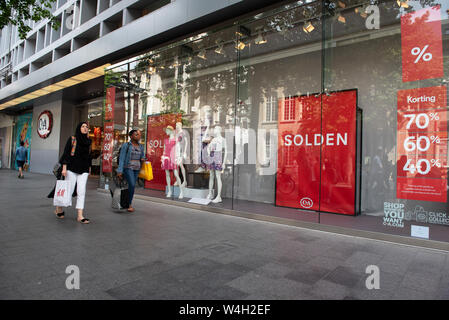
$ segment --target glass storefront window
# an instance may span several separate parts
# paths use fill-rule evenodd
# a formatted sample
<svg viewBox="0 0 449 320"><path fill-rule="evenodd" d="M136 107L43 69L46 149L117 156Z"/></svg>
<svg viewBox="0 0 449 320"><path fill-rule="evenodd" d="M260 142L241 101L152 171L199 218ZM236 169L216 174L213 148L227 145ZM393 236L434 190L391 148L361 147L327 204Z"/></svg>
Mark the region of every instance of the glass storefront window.
<svg viewBox="0 0 449 320"><path fill-rule="evenodd" d="M265 215L405 236L426 237L433 240L448 241L449 213L447 203L448 188L447 89L449 4L444 1L390 1L343 0L339 1L296 1L267 12L258 12L253 17L202 33L147 53L107 70L105 108L112 105L113 113L104 112L104 123L113 123L113 162L105 176L111 177L116 166L116 154L132 127L142 130L147 160L152 163L154 179L145 183L138 193Z"/></svg>

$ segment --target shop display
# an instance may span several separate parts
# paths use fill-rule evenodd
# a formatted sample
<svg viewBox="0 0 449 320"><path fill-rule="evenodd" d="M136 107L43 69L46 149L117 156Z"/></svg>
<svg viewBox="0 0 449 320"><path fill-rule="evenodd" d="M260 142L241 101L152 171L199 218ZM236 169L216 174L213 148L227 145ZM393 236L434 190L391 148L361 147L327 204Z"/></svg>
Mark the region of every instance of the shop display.
<svg viewBox="0 0 449 320"><path fill-rule="evenodd" d="M278 139L278 166L276 188L276 205L318 211L340 213L350 215L356 214L356 170L357 166L356 137L357 90L348 90L321 95L308 95L297 97L290 97L280 100L279 105L278 126L279 130Z"/></svg>
<svg viewBox="0 0 449 320"><path fill-rule="evenodd" d="M186 177L186 171L184 165L185 160L186 162L187 156L187 152L189 144L186 135L183 131L182 123L177 121L176 126L176 134L175 157L175 164L181 171L183 179L181 186L185 187L187 183ZM178 186L178 182L177 180L173 186Z"/></svg>
<svg viewBox="0 0 449 320"><path fill-rule="evenodd" d="M169 137L164 139L163 155L161 157L161 166L163 170L165 170L167 186L167 192L166 197L171 197L172 195L171 180L170 173L171 169L174 173L175 178L180 188L179 200L183 198L183 193L184 187L181 183L175 159L176 155L175 154L175 150L176 142L174 128L171 126L166 126L165 131L168 136Z"/></svg>
<svg viewBox="0 0 449 320"><path fill-rule="evenodd" d="M210 170L209 183L209 191L207 199L213 199L213 192L214 180L216 177L217 183L217 196L211 201L214 203L218 203L222 202L221 194L222 192L222 183L221 174L223 173L225 165L224 161L227 157L227 151L226 140L222 136L222 128L219 126L215 126L213 133L214 137L208 145L207 148L207 155L208 155L206 167Z"/></svg>
<svg viewBox="0 0 449 320"><path fill-rule="evenodd" d="M431 5L409 1L406 8L394 0L376 3L380 17L378 28L370 29L365 23L370 15L355 3L349 8L338 7L334 13L321 6L324 2L315 1L306 5L294 4L235 25L231 25L156 49L110 70L129 78L130 87L118 86L105 97L117 117L123 113L118 130L124 136L131 127L146 125L141 134L145 137L147 160L152 162L154 180L145 182L143 193L153 197L168 197L207 206L333 225L406 236L411 236L411 224L430 224L429 240L445 240L448 223L448 118L446 66L444 52L449 3L438 1ZM236 33L241 44L235 45ZM115 105L111 98L117 96Z"/></svg>

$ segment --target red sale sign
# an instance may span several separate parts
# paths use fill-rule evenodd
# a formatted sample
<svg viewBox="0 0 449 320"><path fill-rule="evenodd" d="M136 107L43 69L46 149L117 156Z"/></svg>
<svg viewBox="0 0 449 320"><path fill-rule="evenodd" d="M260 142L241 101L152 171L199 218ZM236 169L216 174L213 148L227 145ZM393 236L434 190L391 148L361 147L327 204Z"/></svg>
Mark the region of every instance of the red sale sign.
<svg viewBox="0 0 449 320"><path fill-rule="evenodd" d="M104 124L104 136L102 150L102 171L106 173L107 172L112 172L112 156L113 146L114 138L113 140L114 130L114 123L112 122L107 122L105 123Z"/></svg>
<svg viewBox="0 0 449 320"><path fill-rule="evenodd" d="M114 120L114 116L115 96L115 87L108 87L106 91L105 111L105 121Z"/></svg>
<svg viewBox="0 0 449 320"><path fill-rule="evenodd" d="M355 182L356 140L356 113L357 93L354 89L349 91L336 92L329 95L292 97L279 100L278 131L278 167L276 185L276 205L319 211L339 213L351 215L355 215Z"/></svg>
<svg viewBox="0 0 449 320"><path fill-rule="evenodd" d="M151 115L147 117L147 159L152 163L153 176L153 180L149 181L145 181L145 188L149 188L159 190L165 190L166 184L166 177L165 170L162 169L161 164L161 156L163 155L164 145L164 140L168 137L164 129L169 125L175 128L176 126L176 122L181 122L181 114L164 114L160 115ZM171 175L171 180L173 184L175 180L172 172Z"/></svg>
<svg viewBox="0 0 449 320"><path fill-rule="evenodd" d="M447 143L448 139L447 126L447 88L443 86L403 90L398 91L397 152L397 198L402 199L441 202L447 202Z"/></svg>
<svg viewBox="0 0 449 320"><path fill-rule="evenodd" d="M440 78L444 76L443 67L443 56L440 6L428 8L405 14L401 16L401 32L402 54L402 74L403 82L414 81L435 78Z"/></svg>

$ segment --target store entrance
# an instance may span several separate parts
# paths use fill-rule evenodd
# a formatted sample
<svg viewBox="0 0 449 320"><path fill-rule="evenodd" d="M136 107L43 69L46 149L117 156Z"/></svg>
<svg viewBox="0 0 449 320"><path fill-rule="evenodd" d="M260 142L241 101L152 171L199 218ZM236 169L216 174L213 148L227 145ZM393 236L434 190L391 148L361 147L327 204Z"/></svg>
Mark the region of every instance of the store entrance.
<svg viewBox="0 0 449 320"><path fill-rule="evenodd" d="M323 94L316 94L285 98L279 101L278 169L276 179L276 205L316 211L355 215L360 211L360 173L361 129L357 123L361 123L361 111L357 107L357 90L348 90Z"/></svg>

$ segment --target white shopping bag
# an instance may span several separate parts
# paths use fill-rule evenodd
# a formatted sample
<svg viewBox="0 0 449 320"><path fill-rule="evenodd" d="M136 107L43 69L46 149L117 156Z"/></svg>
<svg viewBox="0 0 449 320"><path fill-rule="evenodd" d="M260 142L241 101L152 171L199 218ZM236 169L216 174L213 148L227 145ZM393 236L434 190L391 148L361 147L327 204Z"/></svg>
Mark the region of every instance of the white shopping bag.
<svg viewBox="0 0 449 320"><path fill-rule="evenodd" d="M70 193L70 182L65 180L57 180L54 196L53 204L54 206L63 207L67 207L72 205L72 196Z"/></svg>

